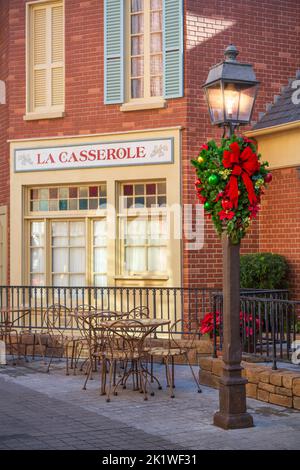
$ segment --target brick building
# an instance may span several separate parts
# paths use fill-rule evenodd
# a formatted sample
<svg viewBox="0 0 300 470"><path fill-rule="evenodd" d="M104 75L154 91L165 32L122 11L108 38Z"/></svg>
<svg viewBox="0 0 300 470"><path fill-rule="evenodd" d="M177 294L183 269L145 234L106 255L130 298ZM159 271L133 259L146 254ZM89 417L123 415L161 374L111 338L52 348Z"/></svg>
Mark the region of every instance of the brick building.
<svg viewBox="0 0 300 470"><path fill-rule="evenodd" d="M200 250L187 250L188 239L165 239L162 232L165 205L195 204L194 175L190 162L203 142L212 137L219 137L219 131L211 127L201 86L205 81L209 67L222 59L224 48L232 42L240 49L240 60L253 64L261 85L254 120L300 66L300 4L291 0L210 0L131 0L52 0L46 1L0 0L0 79L6 86L6 104L0 104L0 198L1 242L0 283L46 285L216 286L221 284L221 246L210 223L206 222L204 247ZM272 250L280 253L282 246L266 222L271 203L282 190L281 174L277 174L260 218L243 244L243 251ZM145 211L154 204L158 211L152 222L136 221L129 209L140 208ZM117 239L106 236L111 224L116 226ZM109 207L117 210L107 224ZM296 188L300 181L291 174L291 183ZM150 235L154 229L155 241Z"/></svg>

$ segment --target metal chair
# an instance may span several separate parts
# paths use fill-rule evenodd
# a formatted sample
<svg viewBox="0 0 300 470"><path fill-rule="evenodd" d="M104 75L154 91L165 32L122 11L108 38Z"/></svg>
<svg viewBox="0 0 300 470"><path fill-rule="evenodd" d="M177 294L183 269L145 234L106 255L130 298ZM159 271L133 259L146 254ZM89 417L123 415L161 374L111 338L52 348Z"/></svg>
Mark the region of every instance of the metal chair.
<svg viewBox="0 0 300 470"><path fill-rule="evenodd" d="M170 389L170 394L171 398L175 398L174 392L175 386L175 359L183 356L190 368L192 375L197 387L198 393L201 393L200 385L190 361L189 354L195 349L195 341L199 334L199 328L197 322L193 322L193 326L190 322L179 319L170 326L169 330L167 344L166 346L152 347L149 348L148 353L151 359L151 374L153 377L153 362L154 358L162 358L165 365L166 371L167 385ZM177 328L178 324L181 324L181 333L178 333ZM180 338L183 334L184 338L184 341Z"/></svg>
<svg viewBox="0 0 300 470"><path fill-rule="evenodd" d="M128 312L128 317L132 319L141 319L146 318L144 319L150 318L150 312L149 307L145 306L139 306L134 308Z"/></svg>
<svg viewBox="0 0 300 470"><path fill-rule="evenodd" d="M74 327L74 323L70 308L60 304L54 304L46 309L43 315L43 325L45 325L51 342L52 353L47 368L47 372L49 372L53 359L59 350L62 358L65 354L66 360L66 375L69 375L69 349L72 345L72 351L71 358L73 362L74 360L76 348L83 339L78 334L76 327ZM41 335L38 336L40 346L42 349L41 339Z"/></svg>

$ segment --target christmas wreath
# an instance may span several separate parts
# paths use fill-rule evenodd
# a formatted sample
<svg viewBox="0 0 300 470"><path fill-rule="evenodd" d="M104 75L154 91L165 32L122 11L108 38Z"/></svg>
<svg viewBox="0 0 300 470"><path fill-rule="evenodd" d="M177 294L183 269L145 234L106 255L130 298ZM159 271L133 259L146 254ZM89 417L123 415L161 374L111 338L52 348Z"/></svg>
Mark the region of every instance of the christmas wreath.
<svg viewBox="0 0 300 470"><path fill-rule="evenodd" d="M198 157L191 161L196 170L197 178L195 185L199 202L203 204L205 212L213 221L216 231L220 235L225 231L233 244L238 244L245 235L251 224L251 220L255 218L260 208L261 197L264 193L264 189L272 180L272 175L268 172L268 162L261 162L261 155L257 153L257 147L254 141L245 137L234 136L230 138L223 139L220 146L213 140L202 146Z"/></svg>

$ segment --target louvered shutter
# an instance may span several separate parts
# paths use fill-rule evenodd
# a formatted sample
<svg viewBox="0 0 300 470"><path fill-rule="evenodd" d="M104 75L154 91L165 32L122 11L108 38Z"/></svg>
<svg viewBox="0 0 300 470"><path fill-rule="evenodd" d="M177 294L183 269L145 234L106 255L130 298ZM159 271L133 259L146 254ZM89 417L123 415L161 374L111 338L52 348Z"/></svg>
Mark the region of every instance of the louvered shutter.
<svg viewBox="0 0 300 470"><path fill-rule="evenodd" d="M46 107L47 103L47 91L46 87L47 79L47 64L46 41L46 20L47 14L46 7L42 9L35 9L33 12L33 108L36 109Z"/></svg>
<svg viewBox="0 0 300 470"><path fill-rule="evenodd" d="M64 103L64 66L63 59L64 61L63 46L64 42L63 21L63 5L52 6L51 25L51 94L51 106L62 106Z"/></svg>
<svg viewBox="0 0 300 470"><path fill-rule="evenodd" d="M105 104L112 104L123 103L124 97L124 40L123 36L124 32L124 0L105 0L104 5L104 64L104 96Z"/></svg>
<svg viewBox="0 0 300 470"><path fill-rule="evenodd" d="M183 14L183 0L164 0L164 63L164 98L178 98L183 96Z"/></svg>

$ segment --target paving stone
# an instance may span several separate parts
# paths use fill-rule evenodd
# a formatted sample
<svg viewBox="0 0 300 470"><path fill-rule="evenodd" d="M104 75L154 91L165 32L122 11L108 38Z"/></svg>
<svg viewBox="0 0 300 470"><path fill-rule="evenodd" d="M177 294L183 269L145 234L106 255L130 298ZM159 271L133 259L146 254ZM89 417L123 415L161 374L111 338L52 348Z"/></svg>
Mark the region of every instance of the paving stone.
<svg viewBox="0 0 300 470"><path fill-rule="evenodd" d="M0 373L0 399L1 429L5 428L5 435L11 434L11 439L0 441L1 449L117 449L160 449L175 450L192 449L299 449L300 435L299 412L248 398L248 405L254 417L255 428L236 431L224 431L212 425L213 414L218 408L218 391L204 386L202 394L196 393L196 388L188 368L184 366L176 366L175 377L176 381L175 400L170 399L168 391L165 387L164 368L159 365L155 365L155 371L162 380L165 389L156 392L155 396L144 402L142 396L129 388L121 391L109 404L99 394L99 376L89 382L87 392L82 392L83 375L65 377L64 365L62 361L50 374L45 374L41 369L39 364L30 363L28 367L17 367L16 373Z"/></svg>

